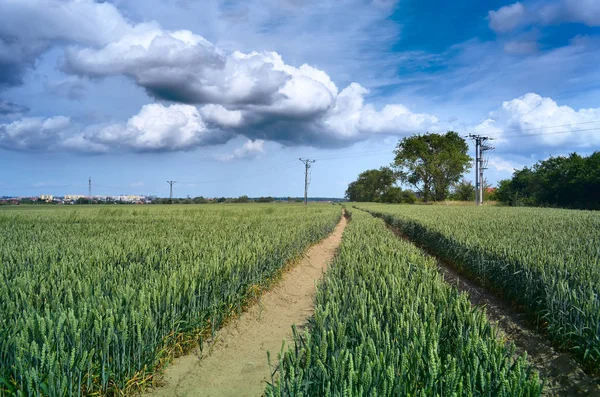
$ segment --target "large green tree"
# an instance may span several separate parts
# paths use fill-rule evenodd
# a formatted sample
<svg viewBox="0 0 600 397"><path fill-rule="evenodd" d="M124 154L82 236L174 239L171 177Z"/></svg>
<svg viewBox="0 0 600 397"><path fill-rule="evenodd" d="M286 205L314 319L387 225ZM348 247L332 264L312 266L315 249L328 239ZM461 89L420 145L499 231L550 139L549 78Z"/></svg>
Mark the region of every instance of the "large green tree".
<svg viewBox="0 0 600 397"><path fill-rule="evenodd" d="M346 198L351 201L371 202L375 201L379 201L383 194L396 183L397 177L393 170L387 167L382 167L379 169L374 169L365 171L358 175L357 180L349 184L345 194Z"/></svg>
<svg viewBox="0 0 600 397"><path fill-rule="evenodd" d="M392 165L396 170L399 177L403 182L411 185L419 192L425 201L433 200L438 201L444 200L448 194L450 186L460 180L464 173L469 170L472 159L468 154L468 146L466 141L455 132L449 131L445 134L430 133L403 138L398 144L395 151L396 157Z"/></svg>

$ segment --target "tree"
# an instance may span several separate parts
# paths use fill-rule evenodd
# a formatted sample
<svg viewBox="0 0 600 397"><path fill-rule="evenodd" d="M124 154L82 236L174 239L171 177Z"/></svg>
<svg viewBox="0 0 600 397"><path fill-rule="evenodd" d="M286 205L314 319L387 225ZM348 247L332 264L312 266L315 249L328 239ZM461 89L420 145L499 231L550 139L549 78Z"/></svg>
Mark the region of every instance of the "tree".
<svg viewBox="0 0 600 397"><path fill-rule="evenodd" d="M392 165L397 171L402 182L410 184L420 193L425 201L433 200L440 201L445 199L452 184L458 182L464 173L469 170L472 159L468 154L468 146L465 140L455 132L449 131L443 135L430 133L403 138L398 144L395 151L396 157Z"/></svg>
<svg viewBox="0 0 600 397"><path fill-rule="evenodd" d="M413 192L406 190L403 191L400 187L392 186L387 189L381 196L380 201L386 203L406 203L411 204L416 201L416 197Z"/></svg>
<svg viewBox="0 0 600 397"><path fill-rule="evenodd" d="M236 199L234 199L235 204L236 203L249 203L250 201L249 197L247 195L243 195Z"/></svg>
<svg viewBox="0 0 600 397"><path fill-rule="evenodd" d="M270 196L266 196L268 197L260 197L254 200L255 202L262 203L268 203L276 201L274 200L276 199Z"/></svg>
<svg viewBox="0 0 600 397"><path fill-rule="evenodd" d="M451 197L453 200L464 201L474 201L475 199L476 191L475 187L472 182L467 180L463 178L462 181L454 186L454 191Z"/></svg>
<svg viewBox="0 0 600 397"><path fill-rule="evenodd" d="M373 169L362 172L354 182L350 183L345 193L345 197L350 201L370 202L379 201L386 190L394 185L397 179L397 177L393 171L387 167L382 167L379 169Z"/></svg>

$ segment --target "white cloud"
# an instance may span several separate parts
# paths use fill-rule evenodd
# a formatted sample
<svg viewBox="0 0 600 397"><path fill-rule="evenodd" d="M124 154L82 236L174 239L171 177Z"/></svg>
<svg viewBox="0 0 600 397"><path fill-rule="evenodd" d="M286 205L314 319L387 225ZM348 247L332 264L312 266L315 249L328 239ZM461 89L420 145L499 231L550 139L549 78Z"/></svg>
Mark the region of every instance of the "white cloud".
<svg viewBox="0 0 600 397"><path fill-rule="evenodd" d="M511 5L505 6L495 11L489 11L488 16L489 24L490 28L496 32L506 32L512 30L523 23L527 15L526 10L522 3L518 2Z"/></svg>
<svg viewBox="0 0 600 397"><path fill-rule="evenodd" d="M201 36L189 30L169 30L152 21L135 24L129 21L110 3L96 3L91 0L26 0L22 3L12 0L0 0L10 5L4 18L8 24L1 28L7 32L18 31L20 27L13 23L29 16L28 6L35 8L30 19L41 25L22 33L23 43L40 42L43 46L32 51L32 61L54 41L67 43L62 70L73 75L99 78L113 76L127 76L150 95L159 99L184 104L189 108L177 108L178 114L186 113L185 117L192 125L158 126L176 108L150 104L125 124L119 123L89 126L61 141L61 145L75 150L105 151L120 147L132 150L184 150L206 144L221 142L233 134L243 135L252 140L272 140L289 145L332 146L346 145L378 133L400 135L422 131L437 123L437 117L426 114L415 114L402 104L389 104L378 110L363 100L368 91L355 82L341 92L326 72L308 64L294 66L285 63L279 53L272 51L244 51L220 48ZM86 94L79 78L71 77L65 80L48 83L46 88L53 93L77 99ZM378 20L392 11L378 3L361 8L367 19ZM313 12L300 7L307 17L326 13L334 4L327 3ZM149 112L156 123L142 127L135 123L142 118L146 124ZM255 10L245 9L245 13L255 18ZM351 36L358 40L356 32Z"/></svg>
<svg viewBox="0 0 600 397"><path fill-rule="evenodd" d="M491 29L498 33L503 33L511 31L520 26L533 24L544 25L548 25L563 22L581 23L591 27L600 26L600 3L596 0L553 0L551 1L531 1L526 8L522 3L518 2L511 5L502 7L494 11L489 11L488 15L489 25Z"/></svg>
<svg viewBox="0 0 600 397"><path fill-rule="evenodd" d="M0 64L8 65L0 76L0 87L19 84L26 69L32 67L36 59L56 41L78 42L90 45L104 45L119 38L131 27L116 8L108 2L98 3L91 0L0 0Z"/></svg>
<svg viewBox="0 0 600 397"><path fill-rule="evenodd" d="M70 127L71 123L69 118L61 116L47 118L25 118L13 121L12 123L0 124L0 147L12 150L45 150L54 146L64 138L65 131Z"/></svg>
<svg viewBox="0 0 600 397"><path fill-rule="evenodd" d="M243 123L243 119L242 112L238 110L227 110L224 106L216 104L209 104L200 108L200 113L206 122L215 124L222 127L227 128L231 127L232 128L241 126Z"/></svg>
<svg viewBox="0 0 600 397"><path fill-rule="evenodd" d="M589 26L600 26L600 3L596 0L564 0L567 8L570 11L572 20L577 21L581 21Z"/></svg>
<svg viewBox="0 0 600 397"><path fill-rule="evenodd" d="M538 21L543 24L550 24L560 22L569 22L582 23L588 26L600 26L600 5L597 0L561 0L548 3L543 3L536 12Z"/></svg>
<svg viewBox="0 0 600 397"><path fill-rule="evenodd" d="M251 158L255 158L265 153L264 144L265 142L262 140L247 140L242 147L235 149L231 153L216 157L221 161L231 161L235 159Z"/></svg>
<svg viewBox="0 0 600 397"><path fill-rule="evenodd" d="M497 171L502 172L513 173L517 169L523 168L523 165L514 162L509 160L506 160L496 156L489 157L488 167L492 168Z"/></svg>
<svg viewBox="0 0 600 397"><path fill-rule="evenodd" d="M386 105L379 111L369 104L364 104L364 97L369 91L354 82L341 92L326 72L306 64L296 67L286 64L278 53L270 51L244 53L240 51L227 52L215 46L204 38L186 30L167 31L154 24L135 25L119 40L100 47L71 47L66 54L65 70L77 74L98 77L124 74L132 78L150 94L161 99L193 104L203 104L199 111L206 122L222 129L231 129L252 139L267 139L289 144L305 144L315 146L327 146L348 144L366 138L375 133L403 135L424 130L438 123L437 117L426 114L415 114L401 104Z"/></svg>
<svg viewBox="0 0 600 397"><path fill-rule="evenodd" d="M473 131L498 137L498 146L509 147L515 150L527 148L557 147L564 145L570 148L586 148L597 147L600 143L600 134L597 130L600 126L600 108L581 109L576 110L568 106L560 106L554 100L533 93L529 93L524 96L503 102L502 106L490 114L489 119L474 127Z"/></svg>
<svg viewBox="0 0 600 397"><path fill-rule="evenodd" d="M440 123L438 118L432 115L412 113L406 106L399 104L387 104L379 112L370 104L364 105L364 97L369 91L357 83L353 83L342 91L338 97L335 106L324 118L323 125L343 137L354 139L358 136L368 136L374 134L406 135L411 133L424 132Z"/></svg>
<svg viewBox="0 0 600 397"><path fill-rule="evenodd" d="M142 107L140 111L125 123L109 123L84 126L72 123L68 118L61 117L47 118L26 118L7 124L0 124L0 146L16 150L48 151L61 150L103 153L111 151L123 151L144 152L189 150L199 147L224 143L236 136L245 136L250 139L244 146L226 157L232 159L261 153L265 139L292 145L303 144L312 146L340 146L371 138L376 134L391 135L404 135L425 131L440 124L436 116L414 113L401 104L387 105L380 110L369 104L364 105L364 96L368 91L358 84L354 83L339 94L331 109L316 115L304 115L301 108L292 110L296 113L288 119L272 110L270 115L258 106L246 106L239 110L229 110L221 105L211 104L203 106L199 109L192 105L174 104L167 106L160 104L149 104ZM282 125L270 125L273 119L279 119Z"/></svg>
<svg viewBox="0 0 600 397"><path fill-rule="evenodd" d="M193 106L188 105L174 104L167 107L160 104L150 104L142 107L139 113L129 119L126 125L115 124L104 126L90 126L81 134L76 136L76 143L81 141L95 145L103 145L107 150L115 148L141 152L154 151L166 151L189 150L201 146L223 142L229 139L230 135L216 130L208 129L197 109ZM71 142L65 142L67 146Z"/></svg>
<svg viewBox="0 0 600 397"><path fill-rule="evenodd" d="M142 107L138 114L130 118L126 124L117 123L92 125L84 128L71 122L68 118L62 116L47 118L26 118L6 124L0 124L0 147L16 150L33 151L46 151L69 150L83 152L133 151L140 152L189 150L201 146L225 142L231 138L231 134L220 130L207 128L198 111L194 106L177 104L166 106L159 104L150 104Z"/></svg>

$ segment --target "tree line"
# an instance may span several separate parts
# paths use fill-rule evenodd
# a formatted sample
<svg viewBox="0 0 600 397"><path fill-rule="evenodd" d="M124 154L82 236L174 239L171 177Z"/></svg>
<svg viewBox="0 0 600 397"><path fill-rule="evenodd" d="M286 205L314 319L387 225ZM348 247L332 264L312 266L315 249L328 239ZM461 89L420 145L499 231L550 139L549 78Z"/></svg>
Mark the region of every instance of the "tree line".
<svg viewBox="0 0 600 397"><path fill-rule="evenodd" d="M586 158L574 153L568 156L553 157L537 163L530 168L526 167L520 170L515 171L511 179L500 181L496 193L496 199L504 204L514 206L544 206L596 210L600 210L600 152L595 152Z"/></svg>
<svg viewBox="0 0 600 397"><path fill-rule="evenodd" d="M397 203L412 203L419 199L424 202L450 200L471 201L475 199L475 188L472 183L464 179L463 175L470 169L472 160L468 153L468 143L455 132L449 131L445 134L430 133L403 138L397 145L393 162L388 166L362 172L354 182L350 183L345 194L346 198L351 201ZM540 206L600 210L600 151L586 157L573 152L570 156L553 157L539 162L532 166L515 171L511 179L501 180L496 190L484 181L484 200L496 200L502 204L513 206ZM397 183L410 187L403 191Z"/></svg>

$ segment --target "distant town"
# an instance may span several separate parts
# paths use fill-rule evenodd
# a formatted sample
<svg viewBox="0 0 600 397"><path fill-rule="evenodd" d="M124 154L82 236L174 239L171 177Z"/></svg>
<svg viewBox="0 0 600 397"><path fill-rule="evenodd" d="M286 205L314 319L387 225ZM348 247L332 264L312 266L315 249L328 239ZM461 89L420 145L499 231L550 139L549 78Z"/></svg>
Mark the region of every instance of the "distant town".
<svg viewBox="0 0 600 397"><path fill-rule="evenodd" d="M201 196L197 197L175 198L163 198L152 195L123 195L89 196L77 194L66 194L62 196L58 196L47 194L43 194L36 196L0 196L0 205L42 204L70 205L71 204L168 204L172 203L177 204L197 204L220 203L238 203L261 202L301 202L304 200L299 197L273 197L269 196L252 198L247 196L243 196L232 198L224 197L206 198ZM346 201L346 199L322 197L309 197L307 201L314 202L335 202Z"/></svg>
<svg viewBox="0 0 600 397"><path fill-rule="evenodd" d="M153 196L131 195L97 196L89 196L77 194L66 194L62 196L58 196L47 194L42 194L38 196L4 196L0 197L0 205L5 204L10 204L14 205L25 204L43 203L52 204L78 204L101 203L117 203L140 204L149 204L158 197Z"/></svg>

